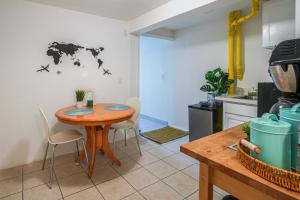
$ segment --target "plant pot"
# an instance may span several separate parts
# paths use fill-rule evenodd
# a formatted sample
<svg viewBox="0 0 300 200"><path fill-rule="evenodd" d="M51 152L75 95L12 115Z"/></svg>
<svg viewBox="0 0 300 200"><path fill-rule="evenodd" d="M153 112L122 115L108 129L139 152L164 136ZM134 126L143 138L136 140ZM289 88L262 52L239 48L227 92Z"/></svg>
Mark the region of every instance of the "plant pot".
<svg viewBox="0 0 300 200"><path fill-rule="evenodd" d="M207 93L207 100L209 107L213 107L215 104L215 98L216 94L214 93Z"/></svg>
<svg viewBox="0 0 300 200"><path fill-rule="evenodd" d="M76 104L77 109L78 108L82 108L84 106L84 102L82 101L77 101Z"/></svg>

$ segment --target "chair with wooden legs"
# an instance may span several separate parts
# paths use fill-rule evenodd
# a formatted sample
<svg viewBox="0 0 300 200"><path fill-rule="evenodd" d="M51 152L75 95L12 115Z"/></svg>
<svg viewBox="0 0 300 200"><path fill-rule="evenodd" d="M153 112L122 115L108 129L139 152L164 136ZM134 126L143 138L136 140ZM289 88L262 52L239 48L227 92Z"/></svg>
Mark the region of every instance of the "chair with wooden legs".
<svg viewBox="0 0 300 200"><path fill-rule="evenodd" d="M112 129L114 129L113 141L113 145L115 145L115 137L116 133L118 130L122 130L124 131L125 139L125 146L127 146L127 131L132 130L134 131L135 136L137 144L140 154L142 154L141 152L139 140L139 129L138 131L139 125L140 107L140 100L136 97L132 97L128 99L126 104L131 107L135 109L135 112L133 116L128 120L127 121L115 124L112 125Z"/></svg>
<svg viewBox="0 0 300 200"><path fill-rule="evenodd" d="M51 131L48 120L47 120L46 116L41 108L39 110L43 120L43 124L45 129L47 133L48 143L47 142L46 152L45 152L43 161L42 170L44 170L49 146L52 145L52 149L51 160L49 160L50 165L49 170L49 179L48 186L51 190L52 186L53 177L54 169L54 162L55 148L59 145L74 142L76 143L77 151L78 152L79 152L78 141L81 141L84 150L87 163L88 163L88 158L85 143L83 136L79 131L75 130L64 130L54 133Z"/></svg>

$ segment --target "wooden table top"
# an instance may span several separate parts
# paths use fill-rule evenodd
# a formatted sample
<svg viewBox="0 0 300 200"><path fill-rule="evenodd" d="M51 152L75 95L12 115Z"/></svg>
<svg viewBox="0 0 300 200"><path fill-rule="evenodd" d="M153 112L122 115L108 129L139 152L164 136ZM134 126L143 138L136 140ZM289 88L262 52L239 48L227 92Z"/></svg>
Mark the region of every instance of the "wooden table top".
<svg viewBox="0 0 300 200"><path fill-rule="evenodd" d="M93 108L94 112L90 114L86 115L76 116L65 115L64 112L70 110L77 109L79 109L74 106L66 107L59 110L55 113L55 115L58 119L60 121L64 123L75 125L92 126L106 125L116 123L127 120L131 118L135 111L131 106L128 110L106 110L105 107L113 105L117 105L112 103L104 103L102 104L98 104L93 106Z"/></svg>
<svg viewBox="0 0 300 200"><path fill-rule="evenodd" d="M300 199L300 193L294 192L284 188L276 185L260 177L251 172L242 165L239 161L236 156L236 151L232 150L227 147L228 146L239 141L239 139L245 138L246 134L241 130L240 126L237 126L230 129L225 130L220 132L191 142L183 145L180 147L180 151L196 159L209 165L210 166L218 168L221 171L251 186L265 192L271 196L275 196L277 200L278 199Z"/></svg>

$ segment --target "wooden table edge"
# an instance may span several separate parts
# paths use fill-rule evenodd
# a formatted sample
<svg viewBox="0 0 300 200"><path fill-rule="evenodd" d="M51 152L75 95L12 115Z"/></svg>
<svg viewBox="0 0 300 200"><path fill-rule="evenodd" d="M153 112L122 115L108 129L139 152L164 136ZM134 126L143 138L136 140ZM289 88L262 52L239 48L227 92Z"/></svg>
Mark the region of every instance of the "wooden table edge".
<svg viewBox="0 0 300 200"><path fill-rule="evenodd" d="M131 118L133 114L127 117L120 118L116 120L104 121L106 122L100 121L90 121L88 122L84 121L68 120L65 119L60 117L55 114L55 115L58 120L59 121L65 124L81 126L96 126L111 125L113 124L122 122L127 120Z"/></svg>

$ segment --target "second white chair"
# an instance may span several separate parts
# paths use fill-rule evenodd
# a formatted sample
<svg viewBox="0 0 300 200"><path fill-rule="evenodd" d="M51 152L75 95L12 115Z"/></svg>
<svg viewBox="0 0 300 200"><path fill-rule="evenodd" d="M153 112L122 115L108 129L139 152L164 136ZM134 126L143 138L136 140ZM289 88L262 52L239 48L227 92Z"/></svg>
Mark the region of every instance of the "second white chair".
<svg viewBox="0 0 300 200"><path fill-rule="evenodd" d="M140 154L142 154L141 152L139 140L138 135L139 137L139 129L138 131L139 125L140 107L140 100L136 97L132 97L128 99L126 104L131 107L135 109L135 112L133 116L128 120L127 121L115 124L112 125L112 129L114 129L113 141L113 145L115 145L115 136L117 131L119 130L123 130L125 135L125 145L127 145L127 131L132 130L134 131L135 136L137 144Z"/></svg>
<svg viewBox="0 0 300 200"><path fill-rule="evenodd" d="M53 134L51 130L47 119L44 113L41 108L39 110L43 120L45 130L46 130L48 137L48 141L45 154L44 155L42 170L44 170L45 164L46 159L47 157L49 145L52 145L52 156L50 161L49 174L49 181L48 185L51 190L52 186L53 175L54 165L54 160L55 148L59 145L68 143L72 142L76 142L77 151L79 152L78 143L78 141L81 141L84 150L87 163L88 163L88 157L85 145L85 141L82 134L79 131L75 130L65 130L54 133Z"/></svg>

